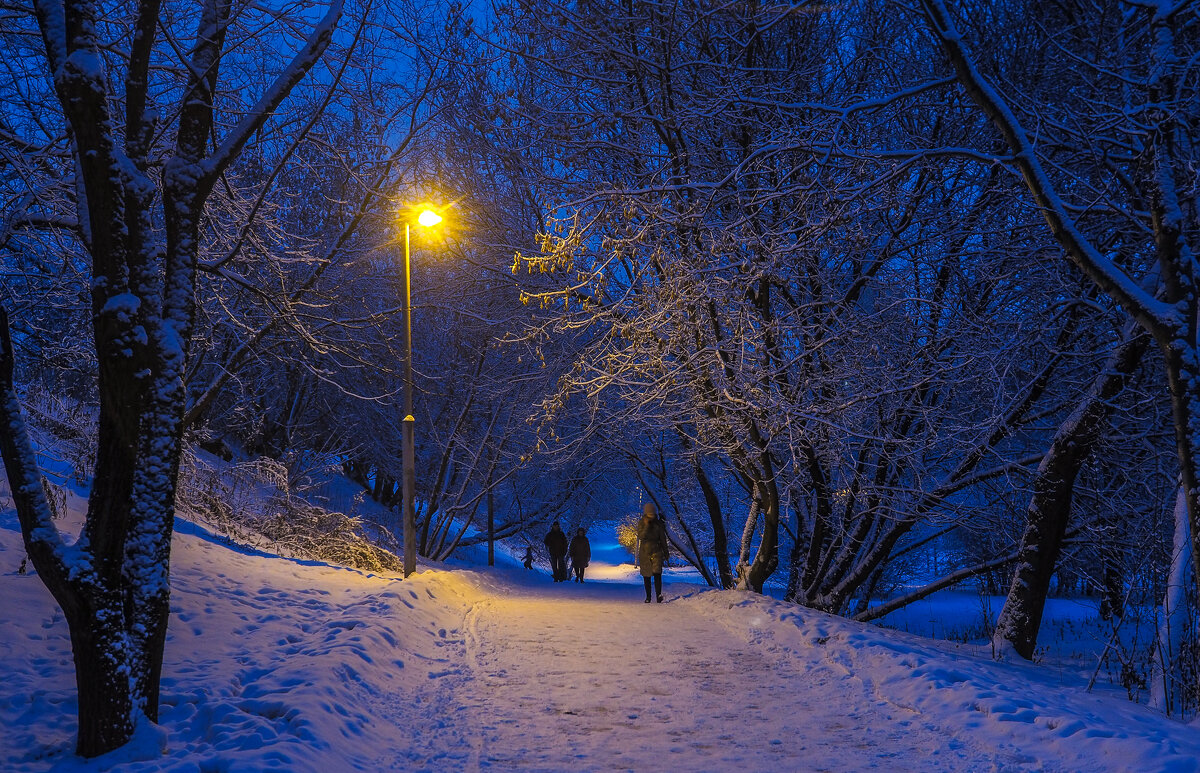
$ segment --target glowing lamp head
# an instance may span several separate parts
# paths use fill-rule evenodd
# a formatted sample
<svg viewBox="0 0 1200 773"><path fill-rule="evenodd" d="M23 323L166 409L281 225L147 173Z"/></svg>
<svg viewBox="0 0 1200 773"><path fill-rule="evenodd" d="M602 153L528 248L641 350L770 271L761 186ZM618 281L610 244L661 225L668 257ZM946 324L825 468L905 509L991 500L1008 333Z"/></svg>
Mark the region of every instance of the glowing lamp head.
<svg viewBox="0 0 1200 773"><path fill-rule="evenodd" d="M443 218L436 212L429 208L425 208L418 214L417 222L424 227L432 227L442 222Z"/></svg>

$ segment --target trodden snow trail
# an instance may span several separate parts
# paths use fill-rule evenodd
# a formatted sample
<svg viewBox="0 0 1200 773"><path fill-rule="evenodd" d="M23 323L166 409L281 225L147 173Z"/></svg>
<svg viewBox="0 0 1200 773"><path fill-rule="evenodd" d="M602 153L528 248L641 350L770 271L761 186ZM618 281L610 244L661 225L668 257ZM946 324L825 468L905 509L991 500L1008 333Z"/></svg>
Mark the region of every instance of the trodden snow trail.
<svg viewBox="0 0 1200 773"><path fill-rule="evenodd" d="M1053 773L1194 773L1200 769L1200 724L1175 722L1115 695L1087 693L1086 678L1029 663L994 663L988 651L857 623L754 594L670 583L665 604L641 604L641 584L631 567L594 564L590 571L612 583L552 584L544 574L508 568L429 566L407 579L275 556L236 545L194 524L177 520L172 564L172 618L164 661L159 725L143 724L134 742L106 757L85 761L72 755L76 708L69 635L60 612L39 579L14 569L24 554L15 514L0 512L0 726L0 770L15 773L179 773L285 770L293 773L511 771L952 771L1043 771Z"/></svg>
<svg viewBox="0 0 1200 773"><path fill-rule="evenodd" d="M870 695L864 683L813 653L806 664L753 645L687 599L669 598L665 604L643 604L637 586L566 583L541 587L491 586L496 593L474 604L464 626L467 662L474 678L461 684L475 735L468 770L566 771L570 770L909 771L1055 770L1042 761L950 738L915 712L899 709Z"/></svg>

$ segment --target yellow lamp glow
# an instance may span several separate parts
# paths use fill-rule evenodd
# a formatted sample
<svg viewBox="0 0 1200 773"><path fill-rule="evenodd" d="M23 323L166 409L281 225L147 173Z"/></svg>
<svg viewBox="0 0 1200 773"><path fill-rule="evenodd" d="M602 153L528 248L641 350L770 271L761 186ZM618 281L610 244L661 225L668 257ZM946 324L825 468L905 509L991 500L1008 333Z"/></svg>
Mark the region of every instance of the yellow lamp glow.
<svg viewBox="0 0 1200 773"><path fill-rule="evenodd" d="M425 208L418 214L417 222L424 227L431 227L436 225L443 221L443 217L431 209Z"/></svg>

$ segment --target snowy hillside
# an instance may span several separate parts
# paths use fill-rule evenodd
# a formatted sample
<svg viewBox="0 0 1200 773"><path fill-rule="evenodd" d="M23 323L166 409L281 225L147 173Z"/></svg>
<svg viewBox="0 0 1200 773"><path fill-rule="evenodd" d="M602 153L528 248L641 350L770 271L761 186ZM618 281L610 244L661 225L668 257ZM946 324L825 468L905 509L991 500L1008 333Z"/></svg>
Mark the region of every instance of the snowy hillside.
<svg viewBox="0 0 1200 773"><path fill-rule="evenodd" d="M145 771L624 770L904 770L1193 771L1200 762L1200 731L1162 719L1136 704L1062 687L1035 666L995 664L973 650L833 618L765 598L671 582L666 605L642 604L640 588L617 567L599 567L612 581L553 585L543 573L512 569L425 570L407 580L240 550L182 520L175 540L173 616L166 656L161 727L143 729L133 746L87 764L73 756L74 693L66 626L36 576L16 573L23 554L14 514L0 515L0 586L6 617L0 644L0 769L15 772L97 770Z"/></svg>

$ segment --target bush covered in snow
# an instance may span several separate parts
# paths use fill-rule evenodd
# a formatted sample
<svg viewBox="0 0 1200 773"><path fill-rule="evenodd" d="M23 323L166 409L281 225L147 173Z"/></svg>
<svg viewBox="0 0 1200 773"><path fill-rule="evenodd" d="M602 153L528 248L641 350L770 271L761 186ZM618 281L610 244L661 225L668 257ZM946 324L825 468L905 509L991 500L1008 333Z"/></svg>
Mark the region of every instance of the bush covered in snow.
<svg viewBox="0 0 1200 773"><path fill-rule="evenodd" d="M630 552L636 562L638 537L637 534L637 525L639 519L637 515L628 515L617 524L616 531L617 541L623 547Z"/></svg>
<svg viewBox="0 0 1200 773"><path fill-rule="evenodd" d="M187 455L181 470L179 504L181 511L188 512L237 542L292 557L324 561L376 572L397 572L402 570L402 562L395 554L373 543L365 534L361 520L342 512L326 509L307 500L299 489L287 466L273 459L263 458L232 464L212 463L195 453Z"/></svg>

